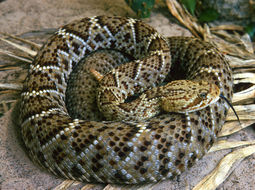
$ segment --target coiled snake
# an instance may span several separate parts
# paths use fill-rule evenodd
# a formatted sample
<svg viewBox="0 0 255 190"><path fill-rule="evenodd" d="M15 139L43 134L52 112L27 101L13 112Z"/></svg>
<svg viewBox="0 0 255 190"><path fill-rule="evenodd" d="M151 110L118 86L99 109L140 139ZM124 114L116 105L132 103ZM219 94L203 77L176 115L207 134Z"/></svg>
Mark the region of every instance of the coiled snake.
<svg viewBox="0 0 255 190"><path fill-rule="evenodd" d="M62 27L49 39L39 52L30 68L29 73L24 85L21 104L21 126L23 138L26 146L32 159L56 175L66 178L88 182L111 183L122 183L131 184L157 181L172 178L190 167L207 152L216 139L217 134L223 125L229 106L222 98L201 102L209 93L200 93L201 97L194 95L193 88L188 81L180 80L177 86L172 82L173 91L169 90L166 94L171 94L170 99L189 102L185 109L177 113L167 106L149 110L143 110L144 105L151 109L151 105L147 106L148 102L162 102L166 100L158 100L160 89L164 89L163 85L172 79L183 79L195 81L202 87L212 84L209 88L214 93L213 87L217 86L221 94L230 100L232 99L232 80L231 69L226 59L213 45L193 38L183 37L173 37L166 40L151 27L137 20L118 17L97 16L90 18L85 18ZM110 54L121 54L119 59L130 62L111 69L120 63L114 58L107 57L107 50ZM95 97L91 97L93 93L98 93L98 98L104 102L98 104L101 111L105 112L105 117L116 121L107 121L98 110ZM75 87L67 87L68 83L74 83L73 78L79 79ZM184 110L198 105L191 113ZM104 58L109 63L105 64L97 58ZM76 70L78 74L73 74L71 70ZM85 97L75 97L81 93ZM106 110L113 106L112 112ZM67 95L74 91L74 95ZM118 50L115 53L109 50ZM85 57L90 54L92 58ZM96 77L100 80L98 85ZM82 64L87 59L88 63ZM192 91L191 95L185 94ZM117 112L122 112L119 117ZM157 85L161 86L155 90ZM84 67L85 71L80 70Z"/></svg>

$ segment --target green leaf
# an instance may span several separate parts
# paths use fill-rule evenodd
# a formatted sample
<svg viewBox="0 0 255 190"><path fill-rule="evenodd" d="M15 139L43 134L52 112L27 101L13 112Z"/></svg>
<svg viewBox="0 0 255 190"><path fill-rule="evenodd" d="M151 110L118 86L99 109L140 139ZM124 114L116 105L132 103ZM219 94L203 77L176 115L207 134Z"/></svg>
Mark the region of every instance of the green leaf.
<svg viewBox="0 0 255 190"><path fill-rule="evenodd" d="M199 21L202 22L209 22L215 20L219 17L219 14L215 9L209 8L205 10L200 13L199 17Z"/></svg>
<svg viewBox="0 0 255 190"><path fill-rule="evenodd" d="M152 9L155 3L155 0L125 0L128 5L136 12L139 17L144 18L149 17Z"/></svg>
<svg viewBox="0 0 255 190"><path fill-rule="evenodd" d="M254 38L255 34L255 23L251 23L245 27L245 32L247 32L252 39Z"/></svg>
<svg viewBox="0 0 255 190"><path fill-rule="evenodd" d="M181 0L181 2L192 15L194 16L194 14L196 6L196 0Z"/></svg>

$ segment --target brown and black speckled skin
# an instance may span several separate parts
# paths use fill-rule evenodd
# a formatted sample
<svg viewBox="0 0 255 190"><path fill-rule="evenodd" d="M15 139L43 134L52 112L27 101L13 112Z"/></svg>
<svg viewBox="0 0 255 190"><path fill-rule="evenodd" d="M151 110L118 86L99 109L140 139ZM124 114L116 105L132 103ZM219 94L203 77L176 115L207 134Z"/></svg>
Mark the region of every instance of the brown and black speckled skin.
<svg viewBox="0 0 255 190"><path fill-rule="evenodd" d="M160 51L155 58L166 64L162 65L155 62L155 71L162 72L166 79L160 77L161 81L172 78L179 79L183 78L196 81L205 80L215 84L220 88L223 95L230 100L232 99L232 88L233 84L230 66L222 54L215 48L209 44L193 38L177 37L169 38L167 42L153 29L140 21L118 17L99 16L99 17L87 18L73 22L59 29L57 33L49 39L39 52L31 67L23 89L21 108L21 126L23 138L32 159L57 176L88 182L132 184L154 182L174 177L193 165L196 161L204 155L214 142L224 122L229 106L221 99L202 110L186 114L167 113L152 118L144 122L124 121L126 122L97 121L98 117L93 118L91 114L84 117L92 120L73 119L69 114L64 101L71 103L72 108L72 99L67 99L65 94L69 76L75 65L79 62L88 54L98 49L116 49L125 54L129 54L131 59L137 59L143 56L142 62L156 51ZM170 70L170 54L172 64L170 74L163 69ZM77 90L78 86L75 91L85 93L83 89Z"/></svg>

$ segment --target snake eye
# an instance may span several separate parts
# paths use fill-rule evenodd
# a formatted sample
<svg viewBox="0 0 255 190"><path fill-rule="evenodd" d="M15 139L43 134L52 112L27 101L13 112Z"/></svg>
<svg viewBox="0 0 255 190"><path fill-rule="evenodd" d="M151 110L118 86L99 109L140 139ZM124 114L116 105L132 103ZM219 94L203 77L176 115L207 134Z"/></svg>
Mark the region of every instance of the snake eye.
<svg viewBox="0 0 255 190"><path fill-rule="evenodd" d="M206 99L208 93L206 92L201 92L199 95L200 98L202 99Z"/></svg>

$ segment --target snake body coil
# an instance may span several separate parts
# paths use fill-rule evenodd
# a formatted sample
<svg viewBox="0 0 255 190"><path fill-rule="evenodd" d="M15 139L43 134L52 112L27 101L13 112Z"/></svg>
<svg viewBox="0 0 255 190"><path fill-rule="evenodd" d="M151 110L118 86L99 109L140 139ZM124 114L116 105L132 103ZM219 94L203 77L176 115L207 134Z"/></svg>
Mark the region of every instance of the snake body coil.
<svg viewBox="0 0 255 190"><path fill-rule="evenodd" d="M137 20L118 17L99 16L75 21L59 29L47 42L39 52L30 69L24 87L21 104L21 128L24 141L33 160L56 175L66 178L89 182L136 184L134 183L154 182L174 177L193 165L197 160L203 156L212 145L216 139L217 134L223 125L229 106L221 99L203 109L193 112L184 114L170 113L165 113L147 120L138 122L132 121L99 121L89 116L85 120L73 119L77 116L70 116L65 103L73 101L65 96L68 80L73 69L83 58L97 50L108 49L116 50L128 56L130 60L136 60L128 74L136 82L134 88L151 87L171 79L186 79L194 81L207 81L217 85L224 96L230 100L232 99L232 81L231 68L222 54L210 44L193 38L183 37L174 37L166 40L157 33L153 28ZM118 76L112 80L118 85ZM138 65L143 65L142 70Z"/></svg>

